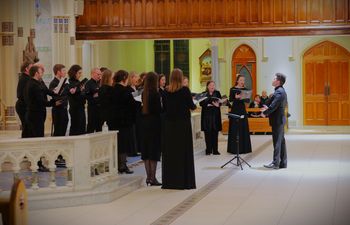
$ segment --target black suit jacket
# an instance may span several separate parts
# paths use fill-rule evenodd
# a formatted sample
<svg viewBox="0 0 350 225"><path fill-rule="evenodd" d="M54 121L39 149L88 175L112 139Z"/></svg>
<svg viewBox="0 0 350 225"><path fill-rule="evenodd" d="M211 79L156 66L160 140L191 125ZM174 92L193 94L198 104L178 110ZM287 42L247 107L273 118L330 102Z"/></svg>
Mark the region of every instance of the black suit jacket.
<svg viewBox="0 0 350 225"><path fill-rule="evenodd" d="M269 116L269 120L271 127L280 125L285 124L286 120L284 112L287 104L287 95L283 87L284 86L280 86L275 88L275 91L269 102L268 109L263 113L267 116Z"/></svg>

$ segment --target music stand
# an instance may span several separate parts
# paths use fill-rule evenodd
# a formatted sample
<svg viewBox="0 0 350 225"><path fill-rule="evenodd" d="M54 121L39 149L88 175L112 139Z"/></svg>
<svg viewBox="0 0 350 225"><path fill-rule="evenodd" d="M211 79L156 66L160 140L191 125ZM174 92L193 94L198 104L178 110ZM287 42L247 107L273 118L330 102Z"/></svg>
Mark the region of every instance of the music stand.
<svg viewBox="0 0 350 225"><path fill-rule="evenodd" d="M236 142L237 148L236 155L231 159L223 165L220 167L222 168L226 166L226 165L230 163L234 165L242 167L241 168L241 170L243 170L242 163L244 163L251 167L251 165L245 161L241 156L240 158L239 151L239 132L240 120L244 118L244 115L239 115L231 113L227 113L228 117L237 121L237 129ZM237 159L237 163L236 164L231 161Z"/></svg>

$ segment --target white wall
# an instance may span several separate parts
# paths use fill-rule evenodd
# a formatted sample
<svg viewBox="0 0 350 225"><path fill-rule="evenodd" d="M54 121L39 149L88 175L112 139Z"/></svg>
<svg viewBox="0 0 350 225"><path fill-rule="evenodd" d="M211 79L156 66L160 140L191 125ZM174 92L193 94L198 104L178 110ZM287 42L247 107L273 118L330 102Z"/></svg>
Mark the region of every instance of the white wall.
<svg viewBox="0 0 350 225"><path fill-rule="evenodd" d="M279 72L283 73L288 77L285 86L284 84L288 96L289 110L291 116L289 119L289 126L294 127L303 126L303 103L302 64L302 59L304 52L313 46L323 41L328 40L338 44L350 51L350 35L345 36L324 36L302 37L275 37L253 38L243 38L221 39L219 46L219 58L223 57L220 64L221 88L221 92L227 94L232 82L231 73L232 75L231 62L233 53L237 47L243 44L249 45L255 52L257 59L257 93L261 93L264 89L269 93L273 93L274 89L271 84L275 73Z"/></svg>

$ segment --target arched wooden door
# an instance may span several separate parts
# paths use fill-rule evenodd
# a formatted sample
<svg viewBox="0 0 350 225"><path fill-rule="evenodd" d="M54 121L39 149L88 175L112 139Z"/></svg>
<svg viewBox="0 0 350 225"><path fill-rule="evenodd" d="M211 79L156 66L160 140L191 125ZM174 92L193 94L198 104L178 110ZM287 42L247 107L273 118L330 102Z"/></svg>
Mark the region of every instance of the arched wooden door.
<svg viewBox="0 0 350 225"><path fill-rule="evenodd" d="M256 57L255 53L252 48L245 44L243 44L238 47L234 52L232 56L232 63L231 61L232 69L232 86L235 86L236 74L240 74L244 76L245 78L245 85L248 89L252 89L252 99L256 93Z"/></svg>
<svg viewBox="0 0 350 225"><path fill-rule="evenodd" d="M350 103L349 99L350 91L349 92L350 72L349 68L350 60L350 53L344 48L336 44L329 41L325 41L314 46L304 53L303 60L304 106L304 125L350 125Z"/></svg>

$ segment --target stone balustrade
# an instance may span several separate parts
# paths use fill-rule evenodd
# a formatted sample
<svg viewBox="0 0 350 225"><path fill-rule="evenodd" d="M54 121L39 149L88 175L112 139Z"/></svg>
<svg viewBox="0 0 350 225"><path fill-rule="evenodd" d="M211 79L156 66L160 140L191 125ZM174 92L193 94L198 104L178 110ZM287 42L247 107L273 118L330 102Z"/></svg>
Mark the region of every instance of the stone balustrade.
<svg viewBox="0 0 350 225"><path fill-rule="evenodd" d="M12 185L14 176L24 179L26 188L38 191L49 188L68 190L80 190L89 189L107 179L114 174L115 176L117 169L117 151L116 153L117 132L111 131L112 132L90 134L78 136L34 138L5 140L0 140L0 190L9 190Z"/></svg>

